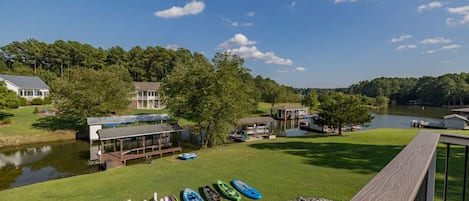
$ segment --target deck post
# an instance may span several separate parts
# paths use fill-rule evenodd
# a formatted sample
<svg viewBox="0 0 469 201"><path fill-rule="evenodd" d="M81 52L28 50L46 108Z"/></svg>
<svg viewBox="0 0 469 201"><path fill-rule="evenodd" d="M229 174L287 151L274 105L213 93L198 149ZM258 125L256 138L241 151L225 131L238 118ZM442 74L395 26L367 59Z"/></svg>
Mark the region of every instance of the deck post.
<svg viewBox="0 0 469 201"><path fill-rule="evenodd" d="M145 140L145 136L144 135L142 140L143 142L143 154L145 154L146 146Z"/></svg>
<svg viewBox="0 0 469 201"><path fill-rule="evenodd" d="M121 139L119 139L120 143L120 160L123 161L123 140Z"/></svg>
<svg viewBox="0 0 469 201"><path fill-rule="evenodd" d="M426 185L427 183L426 189L427 187L426 194L426 201L432 201L434 200L435 182L436 163L436 162L436 150L430 163L430 165L427 174L427 180Z"/></svg>
<svg viewBox="0 0 469 201"><path fill-rule="evenodd" d="M161 146L161 135L160 133L158 141L158 145L160 157L162 157Z"/></svg>

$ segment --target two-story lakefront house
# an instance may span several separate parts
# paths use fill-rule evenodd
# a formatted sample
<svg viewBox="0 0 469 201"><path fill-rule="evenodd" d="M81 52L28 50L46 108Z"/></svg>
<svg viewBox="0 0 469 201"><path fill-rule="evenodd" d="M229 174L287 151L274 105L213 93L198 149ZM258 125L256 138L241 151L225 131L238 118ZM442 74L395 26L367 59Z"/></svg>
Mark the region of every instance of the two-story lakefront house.
<svg viewBox="0 0 469 201"><path fill-rule="evenodd" d="M162 98L160 92L161 82L134 82L135 89L136 93L135 94L131 99L130 107L138 109L160 109L164 108L164 104L162 102Z"/></svg>
<svg viewBox="0 0 469 201"><path fill-rule="evenodd" d="M50 90L49 86L42 80L36 76L26 76L12 75L8 75L0 74L0 81L3 81L8 89L15 92L20 96L30 101L35 98L39 98L43 99L48 96L49 96Z"/></svg>

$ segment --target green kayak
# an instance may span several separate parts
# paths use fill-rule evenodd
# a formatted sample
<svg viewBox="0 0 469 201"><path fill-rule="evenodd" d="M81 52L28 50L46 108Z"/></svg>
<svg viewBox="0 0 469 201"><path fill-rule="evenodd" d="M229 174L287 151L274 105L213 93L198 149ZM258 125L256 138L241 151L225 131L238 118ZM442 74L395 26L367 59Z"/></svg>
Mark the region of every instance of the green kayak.
<svg viewBox="0 0 469 201"><path fill-rule="evenodd" d="M225 196L231 200L238 201L241 199L241 195L232 187L228 184L222 181L218 180L217 183L218 187L220 190Z"/></svg>

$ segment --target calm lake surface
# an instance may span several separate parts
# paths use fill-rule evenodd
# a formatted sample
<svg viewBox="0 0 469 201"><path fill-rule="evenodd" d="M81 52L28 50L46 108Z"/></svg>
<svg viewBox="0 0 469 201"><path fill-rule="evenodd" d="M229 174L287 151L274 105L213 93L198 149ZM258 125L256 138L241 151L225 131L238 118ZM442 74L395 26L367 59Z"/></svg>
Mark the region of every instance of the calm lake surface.
<svg viewBox="0 0 469 201"><path fill-rule="evenodd" d="M67 141L61 142L41 144L0 149L0 190L61 178L90 173L98 171L96 167L90 167L86 165L90 155L90 143L82 141ZM387 110L371 112L374 118L369 127L365 127L362 129L385 128L410 128L410 120L421 120L433 122L441 121L442 117L448 113L448 109L444 108L424 107L390 106ZM293 121L278 121L274 122L275 132L282 136L299 136L304 135L308 132L299 129L299 120Z"/></svg>

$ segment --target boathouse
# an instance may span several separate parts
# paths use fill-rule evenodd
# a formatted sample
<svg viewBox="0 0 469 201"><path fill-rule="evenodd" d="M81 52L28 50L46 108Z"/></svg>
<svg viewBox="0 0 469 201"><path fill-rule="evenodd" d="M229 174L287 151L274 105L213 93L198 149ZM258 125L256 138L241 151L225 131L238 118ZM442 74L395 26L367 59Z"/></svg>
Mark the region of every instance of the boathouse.
<svg viewBox="0 0 469 201"><path fill-rule="evenodd" d="M450 110L454 113L458 114L467 118L469 118L469 108L459 108L455 109Z"/></svg>
<svg viewBox="0 0 469 201"><path fill-rule="evenodd" d="M150 159L154 156L162 157L166 153L174 153L182 151L181 144L181 134L183 130L177 123L167 124L169 123L163 123L159 124L140 126L135 126L101 129L100 128L97 132L99 143L99 149L97 153L99 162L99 164L103 164L107 168L117 167L125 164L129 160L143 158Z"/></svg>
<svg viewBox="0 0 469 201"><path fill-rule="evenodd" d="M271 109L271 116L277 119L287 120L290 119L301 119L305 117L308 113L307 112L307 108L302 106L292 105L283 105L285 106L280 106L272 108Z"/></svg>
<svg viewBox="0 0 469 201"><path fill-rule="evenodd" d="M446 128L451 129L458 129L462 130L465 129L469 129L468 123L468 119L466 117L456 114L452 114L450 115L444 116L444 124Z"/></svg>

